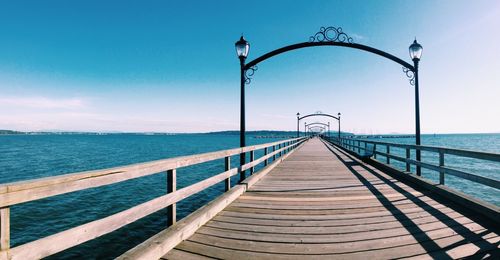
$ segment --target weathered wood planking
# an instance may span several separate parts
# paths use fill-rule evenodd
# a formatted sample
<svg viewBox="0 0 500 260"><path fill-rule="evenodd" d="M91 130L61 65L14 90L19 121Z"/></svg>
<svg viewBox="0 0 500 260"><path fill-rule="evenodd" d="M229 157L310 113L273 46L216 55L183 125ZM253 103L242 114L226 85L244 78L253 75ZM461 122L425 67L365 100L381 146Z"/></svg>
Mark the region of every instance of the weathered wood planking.
<svg viewBox="0 0 500 260"><path fill-rule="evenodd" d="M206 258L233 259L301 259L308 258L329 259L333 258L382 259L402 257L429 258L498 257L500 239L498 226L466 209L440 198L425 190L417 190L368 165L363 164L343 151L326 145L318 139L313 139L297 150L287 159L199 229L193 235L162 257L162 259L202 259Z"/></svg>

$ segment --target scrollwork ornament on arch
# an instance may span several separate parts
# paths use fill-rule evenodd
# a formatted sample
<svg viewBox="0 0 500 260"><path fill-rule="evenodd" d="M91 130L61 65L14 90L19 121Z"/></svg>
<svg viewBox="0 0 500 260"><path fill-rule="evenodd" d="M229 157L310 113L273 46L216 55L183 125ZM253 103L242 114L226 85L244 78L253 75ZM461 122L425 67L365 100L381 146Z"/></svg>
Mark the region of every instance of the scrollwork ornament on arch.
<svg viewBox="0 0 500 260"><path fill-rule="evenodd" d="M251 83L252 78L256 70L257 72L258 68L255 64L255 66L253 66L245 70L244 77L245 75L245 84L247 84L247 85Z"/></svg>
<svg viewBox="0 0 500 260"><path fill-rule="evenodd" d="M328 27L321 27L319 31L314 35L309 37L309 42L334 42L349 43L353 43L353 41L352 37L350 37L345 33L343 31L341 27L335 27L332 26Z"/></svg>
<svg viewBox="0 0 500 260"><path fill-rule="evenodd" d="M415 84L415 75L414 71L406 67L403 67L403 71L409 79L410 85L414 86Z"/></svg>

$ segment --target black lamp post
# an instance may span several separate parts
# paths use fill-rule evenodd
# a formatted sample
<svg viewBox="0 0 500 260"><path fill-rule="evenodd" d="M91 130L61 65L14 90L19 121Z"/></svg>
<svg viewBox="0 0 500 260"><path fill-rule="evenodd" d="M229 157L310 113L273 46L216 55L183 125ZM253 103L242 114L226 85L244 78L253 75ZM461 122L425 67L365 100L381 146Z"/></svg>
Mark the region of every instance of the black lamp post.
<svg viewBox="0 0 500 260"><path fill-rule="evenodd" d="M341 114L339 111L338 116L338 132L339 144L340 142L341 135L340 132L340 128L341 130L340 125Z"/></svg>
<svg viewBox="0 0 500 260"><path fill-rule="evenodd" d="M330 137L330 122L328 122L328 131L327 136Z"/></svg>
<svg viewBox="0 0 500 260"><path fill-rule="evenodd" d="M299 136L299 122L300 118L299 120L300 116L300 113L299 112L295 115L297 115L297 139Z"/></svg>
<svg viewBox="0 0 500 260"><path fill-rule="evenodd" d="M236 51L240 61L240 77L241 75L240 82L241 91L240 100L240 147L246 147L245 140L245 67L245 60L248 55L250 44L244 39L242 35L241 38L235 44ZM246 160L245 157L245 153L240 153L240 165L244 165ZM243 181L245 178L245 172L241 170L240 175L240 181Z"/></svg>
<svg viewBox="0 0 500 260"><path fill-rule="evenodd" d="M421 45L416 40L412 43L409 48L409 52L410 56L414 63L415 90L415 104L416 136L416 145L421 145L420 123L419 104L419 85L418 70L418 66L422 53L423 49ZM416 160L419 161L421 160L421 154L420 150L416 150ZM417 165L416 171L417 169L417 176L421 176L421 167Z"/></svg>
<svg viewBox="0 0 500 260"><path fill-rule="evenodd" d="M307 137L308 136L307 127L307 122L304 122L304 126L305 136Z"/></svg>

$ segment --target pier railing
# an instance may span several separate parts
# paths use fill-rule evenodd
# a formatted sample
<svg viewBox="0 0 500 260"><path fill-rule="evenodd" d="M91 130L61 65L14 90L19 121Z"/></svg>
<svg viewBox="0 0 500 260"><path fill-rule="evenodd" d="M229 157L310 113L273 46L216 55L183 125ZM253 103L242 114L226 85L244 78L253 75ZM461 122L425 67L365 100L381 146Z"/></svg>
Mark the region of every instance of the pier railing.
<svg viewBox="0 0 500 260"><path fill-rule="evenodd" d="M370 157L383 163L390 165L392 160L396 160L405 164L405 173L411 173L411 165L428 169L439 173L439 184L444 185L446 174L451 175L474 182L482 184L496 189L500 189L500 181L461 170L449 167L445 165L445 159L446 155L452 155L467 158L483 160L495 162L500 162L500 154L449 148L441 147L417 145L403 144L384 142L372 141L353 138L325 138L328 140L346 149L356 153L362 157ZM414 154L416 150L421 151L436 153L439 159L439 164L433 164L421 161L417 161L411 158L412 150ZM394 153L392 148L404 149L405 153L405 157L398 156ZM385 147L385 153L376 148Z"/></svg>
<svg viewBox="0 0 500 260"><path fill-rule="evenodd" d="M54 254L111 232L167 207L168 211L168 221L170 225L176 222L176 203L207 188L224 181L226 191L231 190L231 177L240 173L240 180L246 178L241 173L248 170L250 174L254 173L255 167L260 164L267 166L271 159L275 160L299 146L307 138L295 138L281 141L214 152L166 159L106 169L69 174L33 180L17 182L0 185L0 259L38 259ZM10 207L22 203L82 190L108 185L154 174L159 174L167 172L167 194L106 217L30 242L10 248ZM224 158L226 171L181 189L176 190L176 169L215 160ZM250 161L238 167L231 167L231 156L242 154L250 153ZM264 150L264 155L259 158L255 158L256 150Z"/></svg>

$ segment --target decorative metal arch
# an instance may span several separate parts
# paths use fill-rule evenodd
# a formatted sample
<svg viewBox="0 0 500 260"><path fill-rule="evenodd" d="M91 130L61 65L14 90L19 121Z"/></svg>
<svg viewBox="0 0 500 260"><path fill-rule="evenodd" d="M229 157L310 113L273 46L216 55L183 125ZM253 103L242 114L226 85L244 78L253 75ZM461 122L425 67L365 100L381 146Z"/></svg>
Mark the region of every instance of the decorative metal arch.
<svg viewBox="0 0 500 260"><path fill-rule="evenodd" d="M311 47L324 46L336 46L357 49L378 55L393 61L403 66L403 71L409 79L411 85L415 85L415 67L407 62L393 55L378 49L362 44L354 43L352 38L345 33L343 31L341 27L331 27L321 27L319 32L310 37L308 42L304 42L290 45L269 52L245 64L243 68L245 72L245 83L248 84L251 82L251 78L257 69L257 64L272 57L288 51Z"/></svg>
<svg viewBox="0 0 500 260"><path fill-rule="evenodd" d="M339 120L339 117L336 117L332 115L323 113L314 113L316 114L311 114L303 116L298 118L299 121L305 118L313 116L322 116L334 118L334 119Z"/></svg>
<svg viewBox="0 0 500 260"><path fill-rule="evenodd" d="M323 123L316 122L314 123L306 124L305 126L307 127L311 125L322 125L327 127L330 125Z"/></svg>
<svg viewBox="0 0 500 260"><path fill-rule="evenodd" d="M314 126L312 127L308 127L309 132L318 130L320 130L316 132L320 133L324 132L326 131L326 127L318 126Z"/></svg>

